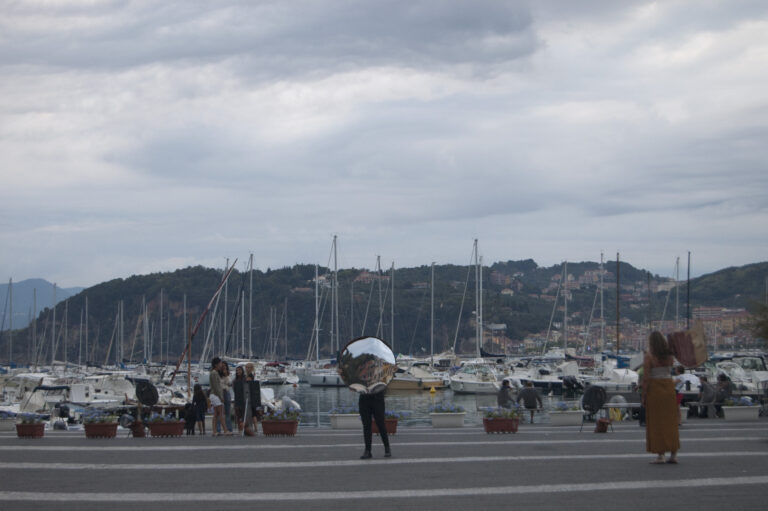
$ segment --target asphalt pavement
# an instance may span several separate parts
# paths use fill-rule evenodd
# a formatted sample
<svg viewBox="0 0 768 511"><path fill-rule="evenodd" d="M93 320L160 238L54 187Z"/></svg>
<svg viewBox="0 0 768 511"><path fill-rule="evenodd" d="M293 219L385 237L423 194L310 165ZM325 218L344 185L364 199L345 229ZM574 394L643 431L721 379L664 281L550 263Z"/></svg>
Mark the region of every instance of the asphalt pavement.
<svg viewBox="0 0 768 511"><path fill-rule="evenodd" d="M690 420L681 427L681 448L678 465L650 465L654 456L645 452L644 430L634 422L616 424L613 432L593 433L594 425L553 427L542 424L522 424L517 434L489 435L476 426L444 430L421 427L400 427L392 439L393 458L384 458L380 440L374 436L373 460L361 460L362 432L302 427L296 437L233 437L129 438L122 431L117 439L85 439L82 432L47 431L43 440L20 440L12 433L0 433L0 502L3 510L28 509L111 509L172 510L244 508L279 510L437 509L444 510L526 509L589 510L608 508L627 510L666 509L726 510L763 508L768 487L768 418L753 422L732 423L714 419Z"/></svg>

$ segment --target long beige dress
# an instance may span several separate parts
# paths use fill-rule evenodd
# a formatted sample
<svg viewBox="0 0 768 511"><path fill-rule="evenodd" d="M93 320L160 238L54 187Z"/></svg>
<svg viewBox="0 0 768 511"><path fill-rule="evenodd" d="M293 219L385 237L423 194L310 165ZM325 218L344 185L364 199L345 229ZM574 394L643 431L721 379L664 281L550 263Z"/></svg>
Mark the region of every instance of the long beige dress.
<svg viewBox="0 0 768 511"><path fill-rule="evenodd" d="M674 381L671 376L671 367L665 366L651 367L650 374L644 374L644 378L648 379L647 385L646 408L646 451L660 455L666 452L675 452L679 450L680 446L678 425L679 417Z"/></svg>

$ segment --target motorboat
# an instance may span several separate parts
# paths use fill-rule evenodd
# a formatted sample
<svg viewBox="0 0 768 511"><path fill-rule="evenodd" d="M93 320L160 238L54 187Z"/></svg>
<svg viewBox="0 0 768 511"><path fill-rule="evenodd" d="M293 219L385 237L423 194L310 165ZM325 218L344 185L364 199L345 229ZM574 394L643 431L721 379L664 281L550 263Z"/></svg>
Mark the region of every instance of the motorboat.
<svg viewBox="0 0 768 511"><path fill-rule="evenodd" d="M433 374L418 365L411 365L404 368L399 367L393 378L388 385L388 389L393 390L420 390L441 389L446 387L445 383L442 377Z"/></svg>
<svg viewBox="0 0 768 511"><path fill-rule="evenodd" d="M450 388L456 393L479 394L494 394L499 391L500 385L497 374L488 364L480 362L466 362L450 379Z"/></svg>

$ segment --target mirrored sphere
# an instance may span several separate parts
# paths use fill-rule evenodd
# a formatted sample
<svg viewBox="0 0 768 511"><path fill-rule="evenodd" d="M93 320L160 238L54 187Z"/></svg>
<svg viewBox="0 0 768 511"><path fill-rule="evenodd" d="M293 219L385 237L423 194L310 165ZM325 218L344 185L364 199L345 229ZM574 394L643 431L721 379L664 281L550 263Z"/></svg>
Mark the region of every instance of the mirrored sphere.
<svg viewBox="0 0 768 511"><path fill-rule="evenodd" d="M361 393L376 393L384 390L393 377L397 369L394 353L384 341L375 337L362 337L349 342L342 352L339 358L339 371L342 378L349 387Z"/></svg>

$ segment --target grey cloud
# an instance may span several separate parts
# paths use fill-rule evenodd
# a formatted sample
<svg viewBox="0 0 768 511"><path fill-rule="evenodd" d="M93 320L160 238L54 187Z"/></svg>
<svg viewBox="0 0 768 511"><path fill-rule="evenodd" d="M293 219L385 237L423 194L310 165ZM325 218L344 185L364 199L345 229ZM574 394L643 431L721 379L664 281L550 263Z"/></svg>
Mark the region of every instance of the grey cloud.
<svg viewBox="0 0 768 511"><path fill-rule="evenodd" d="M463 63L475 66L514 60L535 50L537 43L531 28L532 20L526 9L513 4L486 0L472 2L429 0L395 2L342 1L314 2L149 2L141 5L117 2L91 10L11 8L8 13L13 18L44 16L53 26L37 30L20 28L12 23L5 23L6 41L0 48L0 60L4 65L31 64L70 68L92 68L106 70L165 62L204 62L234 58L243 63L252 76L322 72L327 68L353 68L377 65L439 66ZM87 21L86 25L74 30L55 22L60 18Z"/></svg>

